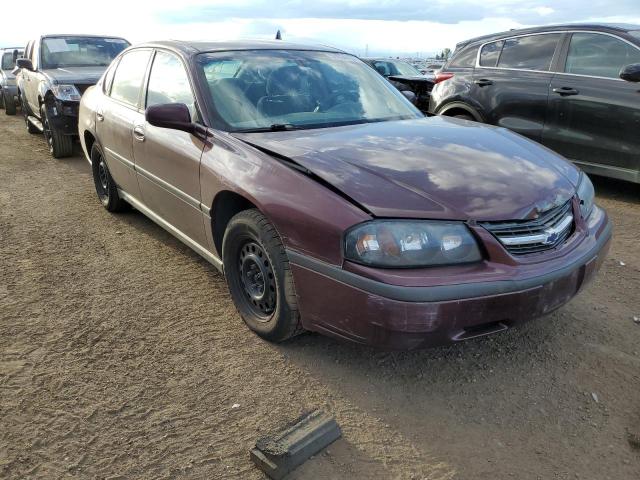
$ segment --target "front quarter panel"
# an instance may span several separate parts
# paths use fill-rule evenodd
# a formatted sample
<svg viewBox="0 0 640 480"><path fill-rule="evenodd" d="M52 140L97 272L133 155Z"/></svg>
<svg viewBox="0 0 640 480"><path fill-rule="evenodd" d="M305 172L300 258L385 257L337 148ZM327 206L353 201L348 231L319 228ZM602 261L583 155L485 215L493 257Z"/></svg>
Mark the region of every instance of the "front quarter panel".
<svg viewBox="0 0 640 480"><path fill-rule="evenodd" d="M89 132L95 139L96 135L95 114L99 102L99 98L102 92L98 87L92 86L86 90L81 99L79 109L78 131L81 144L86 158L90 163L90 151L88 151L85 139L85 133Z"/></svg>
<svg viewBox="0 0 640 480"><path fill-rule="evenodd" d="M342 264L342 234L348 227L372 218L359 208L321 184L266 154L223 132L216 132L212 145L204 150L201 167L202 204L213 207L217 194L226 191L235 192L253 203L273 223L280 235L285 246L337 265ZM210 213L215 216L215 208ZM211 222L206 228L211 229Z"/></svg>

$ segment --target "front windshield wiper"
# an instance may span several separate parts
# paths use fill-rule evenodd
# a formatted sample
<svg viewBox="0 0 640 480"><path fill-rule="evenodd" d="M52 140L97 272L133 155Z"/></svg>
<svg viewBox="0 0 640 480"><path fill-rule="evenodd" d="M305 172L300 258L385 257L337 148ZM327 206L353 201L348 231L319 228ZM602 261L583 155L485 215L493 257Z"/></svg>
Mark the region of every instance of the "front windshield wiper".
<svg viewBox="0 0 640 480"><path fill-rule="evenodd" d="M290 124L273 124L268 127L262 127L247 129L236 130L236 132L241 133L246 133L267 132L271 131L273 132L282 131L299 130L303 129L303 127Z"/></svg>

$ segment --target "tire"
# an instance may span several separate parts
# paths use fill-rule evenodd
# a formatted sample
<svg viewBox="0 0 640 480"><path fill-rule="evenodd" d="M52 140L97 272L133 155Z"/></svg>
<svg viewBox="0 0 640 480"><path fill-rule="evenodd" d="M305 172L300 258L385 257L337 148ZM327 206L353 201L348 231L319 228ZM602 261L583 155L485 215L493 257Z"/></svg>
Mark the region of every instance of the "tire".
<svg viewBox="0 0 640 480"><path fill-rule="evenodd" d="M4 90L3 90L2 94L5 111L5 114L11 116L16 115L16 111L17 111L15 102L14 98L11 97L13 96L8 96Z"/></svg>
<svg viewBox="0 0 640 480"><path fill-rule="evenodd" d="M269 220L255 208L238 213L230 221L224 235L222 250L225 275L232 298L240 315L248 327L264 339L275 342L282 342L303 332L298 308L293 279L285 249L277 232Z"/></svg>
<svg viewBox="0 0 640 480"><path fill-rule="evenodd" d="M92 170L95 188L99 199L104 208L110 212L115 213L124 211L128 209L128 204L119 196L116 183L111 176L105 161L103 152L100 146L96 143L94 143L91 150L91 158Z"/></svg>
<svg viewBox="0 0 640 480"><path fill-rule="evenodd" d="M0 109L4 109L4 90L0 90Z"/></svg>
<svg viewBox="0 0 640 480"><path fill-rule="evenodd" d="M20 94L22 111L27 130L31 134L38 134L42 132L28 120L30 114L30 110L27 104L22 95Z"/></svg>
<svg viewBox="0 0 640 480"><path fill-rule="evenodd" d="M470 121L476 121L475 118L468 114L457 114L452 116L455 118L457 118Z"/></svg>
<svg viewBox="0 0 640 480"><path fill-rule="evenodd" d="M57 159L71 156L73 152L73 139L70 135L65 135L53 128L49 120L49 108L47 108L47 104L46 102L41 105L40 116L43 127L43 132L48 145L50 154Z"/></svg>

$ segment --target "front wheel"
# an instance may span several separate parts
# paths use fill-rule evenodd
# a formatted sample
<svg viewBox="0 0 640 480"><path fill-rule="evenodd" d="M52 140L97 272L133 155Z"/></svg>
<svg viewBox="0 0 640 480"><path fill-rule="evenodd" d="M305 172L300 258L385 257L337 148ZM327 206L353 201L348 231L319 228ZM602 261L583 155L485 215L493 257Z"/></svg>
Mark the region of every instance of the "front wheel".
<svg viewBox="0 0 640 480"><path fill-rule="evenodd" d="M49 108L45 102L41 107L41 119L43 127L43 132L49 148L50 154L55 158L63 158L71 156L73 152L73 140L71 136L64 134L51 125L50 120Z"/></svg>
<svg viewBox="0 0 640 480"><path fill-rule="evenodd" d="M100 201L106 210L114 213L123 211L127 209L127 203L119 197L117 186L110 173L106 164L103 152L98 144L94 143L90 152L93 177L96 191Z"/></svg>
<svg viewBox="0 0 640 480"><path fill-rule="evenodd" d="M265 339L276 342L284 341L302 332L293 279L285 249L275 228L263 214L256 209L250 209L239 213L231 219L224 236L222 250L225 275L232 298L240 315L249 328Z"/></svg>

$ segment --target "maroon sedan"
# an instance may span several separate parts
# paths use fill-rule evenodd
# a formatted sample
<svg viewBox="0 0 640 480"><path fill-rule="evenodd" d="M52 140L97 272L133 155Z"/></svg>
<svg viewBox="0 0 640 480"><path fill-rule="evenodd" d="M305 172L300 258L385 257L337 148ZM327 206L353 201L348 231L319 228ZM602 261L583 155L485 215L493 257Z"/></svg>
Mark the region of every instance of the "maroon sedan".
<svg viewBox="0 0 640 480"><path fill-rule="evenodd" d="M567 302L593 277L610 247L611 227L606 212L594 205L594 190L589 178L569 162L537 144L507 130L445 117L425 118L402 94L360 60L341 51L282 43L197 43L159 42L128 49L113 62L98 85L82 96L79 129L83 148L91 163L98 197L107 210L115 212L132 205L206 258L225 274L233 300L247 325L266 340L281 341L307 330L382 347L407 349L472 338L504 330L525 320L546 314Z"/></svg>

